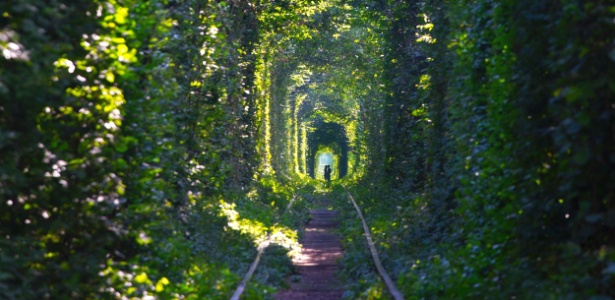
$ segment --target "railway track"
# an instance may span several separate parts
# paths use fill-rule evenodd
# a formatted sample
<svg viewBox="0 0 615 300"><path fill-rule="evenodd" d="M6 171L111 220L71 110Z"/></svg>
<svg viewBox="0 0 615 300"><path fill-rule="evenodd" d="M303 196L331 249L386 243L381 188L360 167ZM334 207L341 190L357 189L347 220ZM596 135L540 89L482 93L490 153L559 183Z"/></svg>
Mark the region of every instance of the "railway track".
<svg viewBox="0 0 615 300"><path fill-rule="evenodd" d="M333 232L338 225L338 214L337 210L314 209L310 211L312 217L305 229L305 233L301 241L303 247L300 255L296 256L293 260L293 264L298 274L292 277L289 290L280 292L273 297L277 300L305 300L310 299L333 300L341 299L343 292L343 287L340 281L335 276L339 268L338 261L343 255L340 237Z"/></svg>
<svg viewBox="0 0 615 300"><path fill-rule="evenodd" d="M336 234L335 230L339 224L339 214L337 210L325 209L310 209L311 220L306 224L305 233L300 242L303 246L300 254L293 258L293 262L296 272L290 279L288 290L281 291L274 295L274 300L337 300L342 298L344 290L343 285L336 276L339 269L338 261L343 255L343 250L341 242L341 237ZM375 266L393 299L398 300L404 300L403 296L397 289L394 283L384 268L381 263L368 226L360 208L350 193L346 190L350 201L354 207L361 222L365 237ZM238 300L252 274L258 265L260 258L266 247L260 248L257 256L249 271L233 296L230 300Z"/></svg>

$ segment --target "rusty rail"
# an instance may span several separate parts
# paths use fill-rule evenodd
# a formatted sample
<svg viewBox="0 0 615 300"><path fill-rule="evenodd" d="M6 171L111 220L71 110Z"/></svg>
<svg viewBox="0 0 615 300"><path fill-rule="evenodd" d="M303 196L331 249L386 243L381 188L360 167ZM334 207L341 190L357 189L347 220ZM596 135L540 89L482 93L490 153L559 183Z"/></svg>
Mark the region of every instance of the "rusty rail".
<svg viewBox="0 0 615 300"><path fill-rule="evenodd" d="M390 277L382 265L380 260L372 238L369 228L365 219L359 207L356 203L354 199L348 190L344 187L352 203L356 210L358 215L361 220L364 232L368 245L370 251L375 265L378 272L380 276L383 280L389 291L395 300L404 300L403 295L399 291Z"/></svg>
<svg viewBox="0 0 615 300"><path fill-rule="evenodd" d="M255 259L251 265L248 271L243 278L239 285L230 299L231 300L239 300L245 289L248 283L255 271L266 248L271 244L271 240L273 235L269 234L265 240L265 241L261 242L258 247L258 251ZM286 213L290 208L295 201L296 195L290 201L282 215Z"/></svg>

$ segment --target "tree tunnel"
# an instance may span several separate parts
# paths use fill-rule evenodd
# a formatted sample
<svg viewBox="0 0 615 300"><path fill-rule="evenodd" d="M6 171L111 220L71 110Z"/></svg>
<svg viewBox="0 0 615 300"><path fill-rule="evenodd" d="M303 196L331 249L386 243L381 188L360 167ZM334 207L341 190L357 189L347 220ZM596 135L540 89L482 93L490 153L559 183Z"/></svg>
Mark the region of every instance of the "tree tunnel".
<svg viewBox="0 0 615 300"><path fill-rule="evenodd" d="M383 285L366 256L365 240L346 196L354 194L374 236L373 248L383 255L382 264L410 299L615 299L615 38L615 1L492 0L456 1L279 0L273 1L220 0L204 1L3 0L0 33L0 282L0 299L226 299L249 268L256 284L241 280L248 299L272 299L271 292L289 286L307 286L289 258L300 254L311 209L338 210L344 253L339 270L347 299L386 298ZM333 184L322 184L324 165L331 165ZM332 257L312 250L320 260L329 263ZM256 270L250 264L263 254L262 265Z"/></svg>
<svg viewBox="0 0 615 300"><path fill-rule="evenodd" d="M331 179L342 178L348 174L348 160L349 144L344 125L326 121L320 118L313 122L314 130L309 132L307 136L307 142L308 146L306 158L307 160L306 164L308 174L313 178L317 179L322 178L324 165L330 165L333 170Z"/></svg>

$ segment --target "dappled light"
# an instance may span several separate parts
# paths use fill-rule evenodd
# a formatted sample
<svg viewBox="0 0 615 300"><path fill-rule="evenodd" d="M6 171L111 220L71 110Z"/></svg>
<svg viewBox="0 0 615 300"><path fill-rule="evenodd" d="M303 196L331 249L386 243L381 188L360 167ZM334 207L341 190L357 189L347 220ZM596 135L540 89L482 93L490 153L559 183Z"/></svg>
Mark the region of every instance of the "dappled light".
<svg viewBox="0 0 615 300"><path fill-rule="evenodd" d="M283 0L279 1L56 0L8 0L0 8L0 299L601 299L615 299L615 8L603 1L494 0L446 1Z"/></svg>
<svg viewBox="0 0 615 300"><path fill-rule="evenodd" d="M269 227L259 221L242 218L236 209L236 205L227 203L221 200L220 203L220 212L228 221L226 228L238 231L242 234L248 235L257 248L265 248L271 245L278 245L288 249L288 257L294 257L300 252L300 245L297 241L297 231L275 224L273 226Z"/></svg>

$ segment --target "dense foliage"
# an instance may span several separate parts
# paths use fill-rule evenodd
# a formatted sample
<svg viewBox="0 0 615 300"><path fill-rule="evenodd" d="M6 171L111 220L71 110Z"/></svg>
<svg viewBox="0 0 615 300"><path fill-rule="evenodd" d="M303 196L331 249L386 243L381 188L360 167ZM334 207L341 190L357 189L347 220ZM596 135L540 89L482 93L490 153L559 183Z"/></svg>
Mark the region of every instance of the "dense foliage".
<svg viewBox="0 0 615 300"><path fill-rule="evenodd" d="M383 124L385 152L384 174L369 178L387 183L370 190L356 188L378 235L389 266L395 273L406 295L411 298L613 299L615 255L613 240L615 205L614 196L615 80L613 6L600 1L435 1L410 3L390 2L361 2L381 15L386 25L385 78L388 94L384 95L386 120ZM383 287L366 285L357 289L373 299ZM354 259L349 270L359 270Z"/></svg>
<svg viewBox="0 0 615 300"><path fill-rule="evenodd" d="M335 180L349 186L367 216L385 265L407 298L611 299L615 297L615 184L615 6L604 1L548 0L402 1L264 1L10 0L0 4L0 250L0 299L174 298L227 300L267 236L281 236L269 250L244 296L248 299L266 298L292 272L287 255L296 250L298 231L315 192L326 192L342 212L346 254L342 274L349 281L348 299L387 297L371 265L360 230L341 186L321 190L318 154L332 154Z"/></svg>
<svg viewBox="0 0 615 300"><path fill-rule="evenodd" d="M292 247L301 217L281 219L281 211L292 198L293 185L284 187L260 173L259 144L268 143L260 132L264 109L256 70L268 59L259 49L265 32L276 32L286 16L275 16L274 10L286 13L300 7L276 8L244 1L211 2L189 1L10 1L2 3L0 82L0 200L0 299L60 299L172 297L227 299L256 252L256 246L268 233L283 232L288 239L283 246ZM289 265L284 251L273 251L278 260L262 265L256 281L274 286L282 283L281 270ZM246 294L259 298L269 290L252 286ZM269 17L263 32L259 31L264 18ZM299 204L295 213L303 212Z"/></svg>

